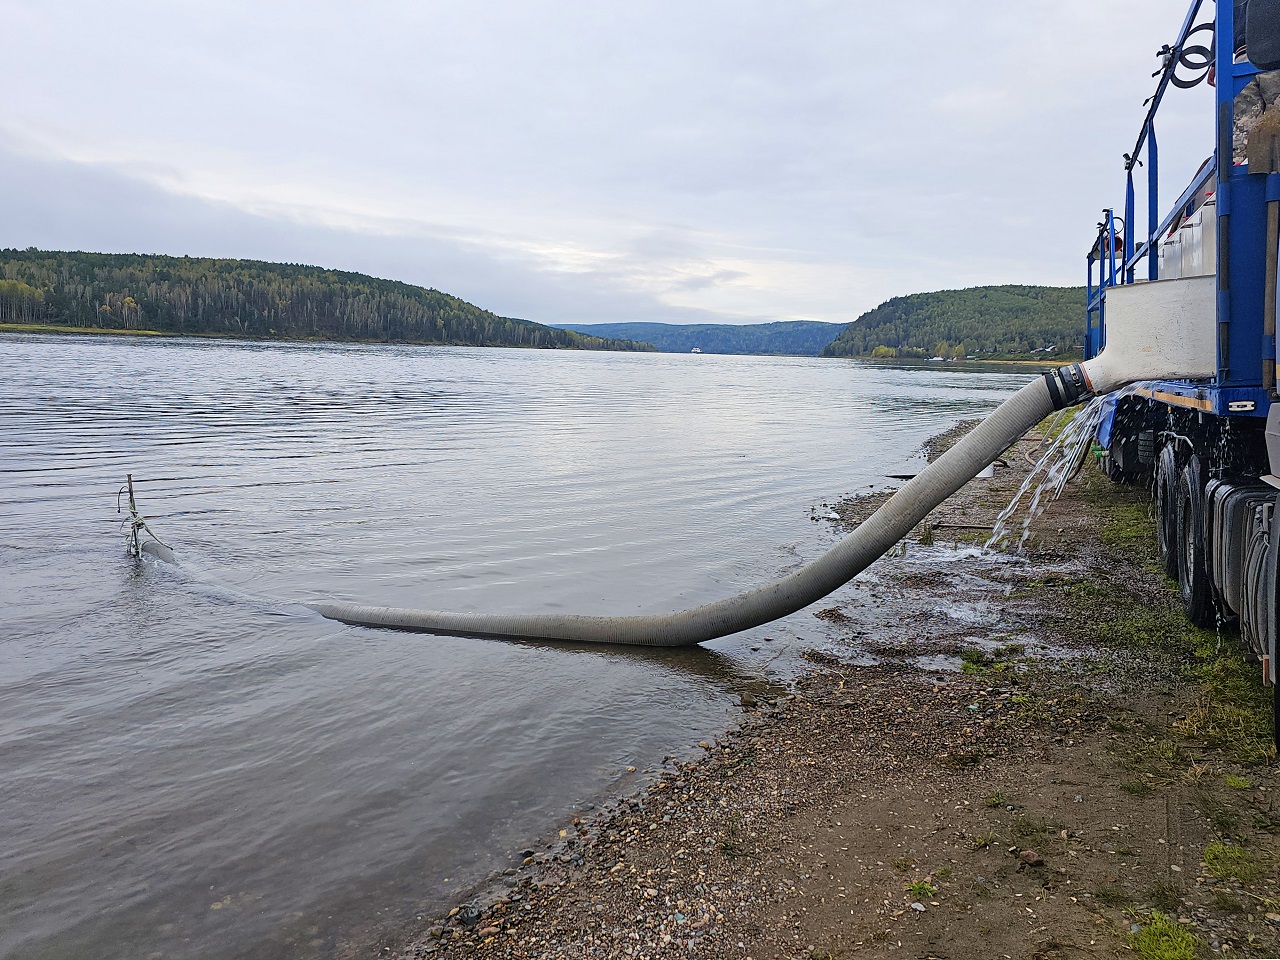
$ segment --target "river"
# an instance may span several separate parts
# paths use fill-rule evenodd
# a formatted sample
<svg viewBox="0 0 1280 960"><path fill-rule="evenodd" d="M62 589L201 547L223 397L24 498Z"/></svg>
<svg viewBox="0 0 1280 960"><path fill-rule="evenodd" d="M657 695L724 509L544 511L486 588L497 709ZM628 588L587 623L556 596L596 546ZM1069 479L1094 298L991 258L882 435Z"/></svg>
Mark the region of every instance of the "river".
<svg viewBox="0 0 1280 960"><path fill-rule="evenodd" d="M634 786L668 754L683 756L733 722L742 690L795 677L805 650L823 645L824 625L809 612L696 649L671 652L597 649L427 636L340 626L274 600L338 598L435 609L643 613L674 609L727 595L787 571L832 543L821 504L917 467L920 443L959 418L983 414L1029 378L1026 370L963 370L954 365L890 367L840 360L0 334L0 957L304 958L357 955L386 933L415 926L574 815ZM203 574L127 557L116 495L129 472L153 529Z"/></svg>

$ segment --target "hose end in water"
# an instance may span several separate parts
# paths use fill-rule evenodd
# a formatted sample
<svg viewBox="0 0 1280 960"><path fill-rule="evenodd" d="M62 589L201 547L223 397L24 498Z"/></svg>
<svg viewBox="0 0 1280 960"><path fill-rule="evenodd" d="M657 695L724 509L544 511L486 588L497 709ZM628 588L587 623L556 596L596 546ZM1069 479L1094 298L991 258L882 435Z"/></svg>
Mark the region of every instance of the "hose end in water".
<svg viewBox="0 0 1280 960"><path fill-rule="evenodd" d="M1073 405L1093 392L1091 383L1080 363L1074 363L1043 374L1055 409L1060 410Z"/></svg>

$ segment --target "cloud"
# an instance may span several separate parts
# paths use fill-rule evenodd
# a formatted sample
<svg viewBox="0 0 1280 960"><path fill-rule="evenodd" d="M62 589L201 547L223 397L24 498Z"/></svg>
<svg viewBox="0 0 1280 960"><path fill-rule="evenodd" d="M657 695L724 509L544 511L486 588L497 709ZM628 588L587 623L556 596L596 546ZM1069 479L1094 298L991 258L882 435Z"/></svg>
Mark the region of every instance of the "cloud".
<svg viewBox="0 0 1280 960"><path fill-rule="evenodd" d="M934 0L888 8L809 0L788 4L718 0L692 6L664 0L638 5L442 0L421 6L374 0L359 10L335 2L182 4L134 0L108 5L11 0L0 131L8 171L0 200L24 214L0 219L0 243L307 259L440 287L502 313L550 321L849 319L892 294L989 282L1075 283L1098 208L1119 201L1119 153L1130 147L1150 85L1150 53L1177 28L1179 15L1157 0L956 4ZM1196 91L1182 97L1162 129L1162 162L1189 175L1210 146Z"/></svg>

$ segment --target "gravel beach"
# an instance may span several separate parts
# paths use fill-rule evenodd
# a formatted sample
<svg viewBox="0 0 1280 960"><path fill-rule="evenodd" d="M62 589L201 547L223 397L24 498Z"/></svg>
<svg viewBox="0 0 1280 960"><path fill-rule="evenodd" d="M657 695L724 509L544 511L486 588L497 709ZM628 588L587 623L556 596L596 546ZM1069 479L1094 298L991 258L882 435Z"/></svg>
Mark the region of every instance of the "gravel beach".
<svg viewBox="0 0 1280 960"><path fill-rule="evenodd" d="M1035 433L1007 452L991 480L973 481L918 528L899 555L885 558L859 579L852 599L816 611L833 639L808 655L814 670L789 693L743 698L741 723L691 761L669 760L640 793L557 829L551 840L512 853L511 867L452 911L380 948L381 957L580 957L833 958L860 955L922 958L1253 957L1280 955L1276 782L1265 691L1226 630L1219 636L1189 627L1156 560L1146 489L1113 486L1090 464L1040 519L1022 555L978 550L997 513L1011 497L1045 442ZM857 525L877 503L873 497L832 505L842 527ZM966 425L926 448L935 457Z"/></svg>

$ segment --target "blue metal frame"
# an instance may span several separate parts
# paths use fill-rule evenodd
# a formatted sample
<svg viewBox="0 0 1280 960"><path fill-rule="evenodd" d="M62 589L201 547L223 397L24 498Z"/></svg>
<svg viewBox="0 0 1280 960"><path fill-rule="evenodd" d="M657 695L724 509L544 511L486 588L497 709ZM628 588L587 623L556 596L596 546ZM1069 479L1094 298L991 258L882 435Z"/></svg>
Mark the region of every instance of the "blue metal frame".
<svg viewBox="0 0 1280 960"><path fill-rule="evenodd" d="M1159 215L1159 160L1154 121L1187 41L1197 22L1204 0L1194 0L1166 60L1133 151L1125 156L1125 199L1122 226L1118 226L1114 208L1107 208L1087 260L1087 299L1085 312L1084 355L1091 358L1105 347L1106 292L1112 286L1157 280L1159 243L1174 224L1192 211L1202 193L1211 188L1216 194L1218 355L1216 376L1204 382L1174 381L1143 385L1145 394L1220 416L1266 416L1273 390L1263 383L1263 360L1275 360L1275 338L1263 336L1263 312L1265 248L1265 206L1267 199L1280 196L1280 174L1250 174L1246 165L1233 165L1233 114L1235 97L1259 71L1248 62L1234 63L1234 2L1219 0L1215 5L1215 115L1217 136L1213 161L1204 165L1163 220ZM1145 162L1149 181L1145 240L1136 244L1134 168ZM1148 261L1145 280L1137 280L1137 268L1144 257Z"/></svg>

